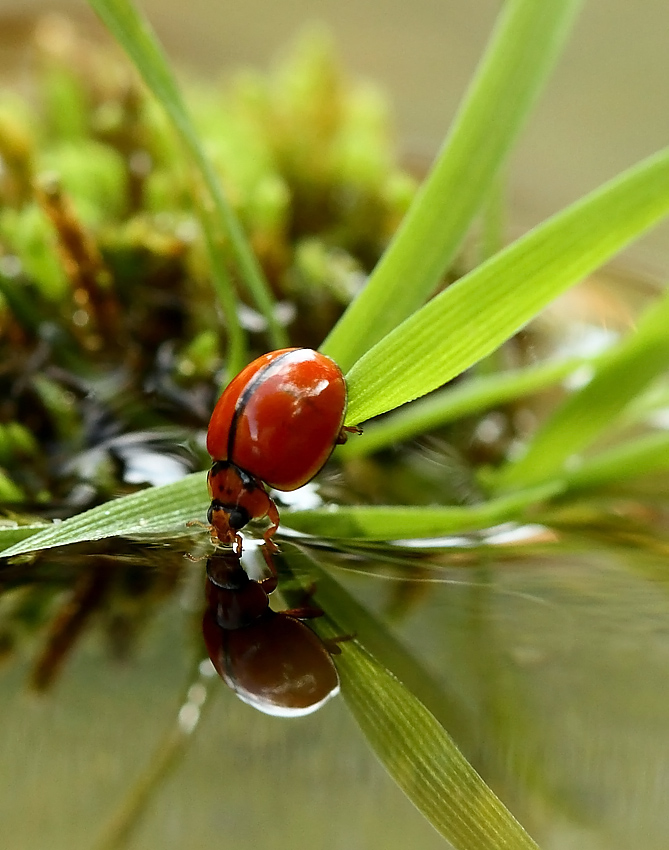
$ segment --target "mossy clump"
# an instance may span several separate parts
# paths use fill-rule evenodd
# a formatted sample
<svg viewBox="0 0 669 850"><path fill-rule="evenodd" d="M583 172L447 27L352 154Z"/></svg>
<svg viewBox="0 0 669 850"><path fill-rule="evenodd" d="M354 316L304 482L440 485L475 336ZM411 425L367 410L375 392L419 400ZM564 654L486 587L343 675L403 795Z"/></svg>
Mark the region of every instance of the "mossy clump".
<svg viewBox="0 0 669 850"><path fill-rule="evenodd" d="M192 175L164 113L116 51L83 38L62 18L40 20L29 50L34 71L25 92L7 87L0 95L0 474L0 498L5 508L63 517L139 485L137 453L170 452L186 470L202 466L201 434L218 391L226 343L225 321L216 309L208 262L194 207ZM397 165L386 101L375 87L351 79L343 70L327 37L313 34L302 39L272 73L245 72L219 85L189 82L183 91L200 137L280 305L291 345L318 346L375 264L412 198L415 180ZM264 322L239 292L240 313L255 353L267 349Z"/></svg>

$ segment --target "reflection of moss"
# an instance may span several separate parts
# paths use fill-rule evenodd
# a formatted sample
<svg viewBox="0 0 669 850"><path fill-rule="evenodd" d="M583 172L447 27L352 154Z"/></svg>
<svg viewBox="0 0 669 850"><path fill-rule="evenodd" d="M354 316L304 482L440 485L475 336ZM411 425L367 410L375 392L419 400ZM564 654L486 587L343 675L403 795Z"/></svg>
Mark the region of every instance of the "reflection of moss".
<svg viewBox="0 0 669 850"><path fill-rule="evenodd" d="M136 447L155 445L155 427L179 426L183 443L192 427L204 428L215 396L225 346L220 318L213 309L209 267L192 207L192 178L164 114L116 53L80 38L64 20L40 21L36 30L37 67L29 100L7 90L0 94L0 400L1 420L16 430L0 434L1 501L39 511L48 493L51 515L66 515L126 489L127 453L117 445L133 431ZM376 89L351 80L343 71L328 40L319 34L305 37L269 77L247 71L225 86L191 84L185 93L199 133L279 301L286 301L291 345L317 345L327 333L381 253L413 193L413 180L395 165L386 104ZM18 434L32 434L39 450L19 446ZM263 330L254 313L247 310L245 323L252 332ZM182 453L180 462L188 470L201 462Z"/></svg>

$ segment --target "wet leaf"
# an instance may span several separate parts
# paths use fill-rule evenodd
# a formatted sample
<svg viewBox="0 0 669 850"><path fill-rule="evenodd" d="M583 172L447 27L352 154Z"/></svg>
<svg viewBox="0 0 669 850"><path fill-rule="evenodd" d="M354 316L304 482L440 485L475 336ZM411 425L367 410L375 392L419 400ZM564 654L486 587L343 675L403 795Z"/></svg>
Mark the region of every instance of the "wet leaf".
<svg viewBox="0 0 669 850"><path fill-rule="evenodd" d="M206 484L206 474L202 472L190 475L173 484L151 488L108 502L44 529L2 551L3 558L28 552L70 544L97 540L114 536L139 537L150 537L184 535L187 531L186 523L191 520L204 520L208 504Z"/></svg>
<svg viewBox="0 0 669 850"><path fill-rule="evenodd" d="M357 636L340 644L341 654L335 657L344 698L373 750L395 782L438 832L459 850L537 850L537 845L466 759L449 734L419 699L389 670L366 650ZM325 573L318 568L317 599L328 616L314 622L314 629L325 639L335 639L358 630L365 614L347 592ZM313 568L313 564L302 554L293 550L286 556L291 566Z"/></svg>

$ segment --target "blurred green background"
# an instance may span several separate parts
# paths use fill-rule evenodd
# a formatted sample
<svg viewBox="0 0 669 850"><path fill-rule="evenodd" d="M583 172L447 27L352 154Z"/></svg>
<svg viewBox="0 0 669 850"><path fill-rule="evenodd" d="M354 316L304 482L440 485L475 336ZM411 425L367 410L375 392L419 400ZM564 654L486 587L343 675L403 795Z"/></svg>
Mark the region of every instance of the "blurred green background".
<svg viewBox="0 0 669 850"><path fill-rule="evenodd" d="M148 0L141 4L173 60L211 76L247 64L265 68L310 21L324 23L332 33L349 69L383 84L395 106L402 147L411 159L429 161L440 143L485 42L501 4L490 0L415 0L410 4L397 0L345 4L336 0L289 2L191 0L188 6L159 0ZM640 6L623 0L590 0L585 3L565 51L513 156L510 179L510 234L515 236L668 142L669 133L669 77L665 35L669 29L669 7L661 0L649 0ZM40 10L65 11L97 27L84 0L0 0L5 55L9 55L31 13ZM625 259L636 271L658 275L669 254L667 225L633 248Z"/></svg>

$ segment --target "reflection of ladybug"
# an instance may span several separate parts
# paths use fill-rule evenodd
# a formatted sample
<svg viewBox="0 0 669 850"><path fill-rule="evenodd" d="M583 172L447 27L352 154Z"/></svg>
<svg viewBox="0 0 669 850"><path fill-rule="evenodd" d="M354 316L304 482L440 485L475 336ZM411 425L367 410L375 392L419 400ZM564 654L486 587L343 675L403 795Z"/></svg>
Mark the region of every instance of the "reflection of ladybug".
<svg viewBox="0 0 669 850"><path fill-rule="evenodd" d="M213 538L223 544L234 544L240 552L241 538L237 532L252 519L269 518L271 525L264 536L267 542L279 526L279 514L264 485L285 491L297 489L313 478L324 465L336 444L345 441L345 430L359 430L343 428L346 405L346 386L341 370L330 358L310 349L293 348L271 352L256 359L235 377L218 400L210 420L207 437L207 448L214 461L208 476L208 488L212 500L208 515Z"/></svg>
<svg viewBox="0 0 669 850"><path fill-rule="evenodd" d="M203 620L203 633L209 656L218 673L243 701L268 714L280 716L300 716L313 712L340 689L337 672L326 645L300 619L318 616L323 612L311 606L278 613L269 608L269 594L278 586L275 575L260 581L250 580L236 553L220 550L207 561L207 608Z"/></svg>

